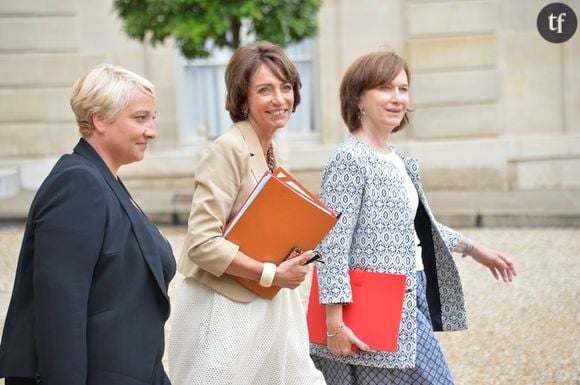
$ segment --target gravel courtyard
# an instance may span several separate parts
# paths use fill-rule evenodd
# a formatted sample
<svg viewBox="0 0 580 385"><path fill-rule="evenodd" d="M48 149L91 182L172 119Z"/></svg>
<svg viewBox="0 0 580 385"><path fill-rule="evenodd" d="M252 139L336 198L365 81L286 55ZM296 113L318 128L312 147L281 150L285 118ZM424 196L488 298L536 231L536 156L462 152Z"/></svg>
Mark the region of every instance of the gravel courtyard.
<svg viewBox="0 0 580 385"><path fill-rule="evenodd" d="M462 230L467 235L490 247L504 251L515 261L519 276L510 285L495 281L490 273L469 258L463 259L457 256L460 272L463 279L470 324L469 331L439 334L439 338L457 384L462 385L580 385L580 335L578 326L580 319L579 303L580 267L580 228L515 228L471 229ZM0 230L0 319L2 326L8 304L22 233L22 228L5 228ZM161 229L173 245L175 254L179 253L185 229L165 227ZM172 283L169 294L174 295L182 277L177 276ZM303 290L305 302L307 297L307 290Z"/></svg>

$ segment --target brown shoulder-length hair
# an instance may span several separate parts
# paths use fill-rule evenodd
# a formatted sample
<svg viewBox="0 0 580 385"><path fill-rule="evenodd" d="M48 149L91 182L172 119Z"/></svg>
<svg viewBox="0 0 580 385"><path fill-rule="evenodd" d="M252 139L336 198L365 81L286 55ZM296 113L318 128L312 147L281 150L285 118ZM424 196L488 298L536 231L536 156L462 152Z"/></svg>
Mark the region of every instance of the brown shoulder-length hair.
<svg viewBox="0 0 580 385"><path fill-rule="evenodd" d="M411 80L408 66L405 60L393 52L374 52L362 56L357 59L349 66L344 75L340 87L340 95L341 115L351 133L361 127L361 115L359 105L361 97L364 91L372 89L384 84L391 82L398 74L402 69L406 72L409 84ZM404 116L400 124L391 132L397 132L404 128L409 122L408 110Z"/></svg>
<svg viewBox="0 0 580 385"><path fill-rule="evenodd" d="M243 109L247 108L247 97L251 78L258 68L263 64L267 66L280 80L291 84L293 88L294 98L293 113L301 100L300 95L301 81L297 68L280 47L266 41L262 41L243 46L237 49L232 56L225 70L225 80L227 93L226 104L226 110L228 111L233 122L237 122L247 119Z"/></svg>

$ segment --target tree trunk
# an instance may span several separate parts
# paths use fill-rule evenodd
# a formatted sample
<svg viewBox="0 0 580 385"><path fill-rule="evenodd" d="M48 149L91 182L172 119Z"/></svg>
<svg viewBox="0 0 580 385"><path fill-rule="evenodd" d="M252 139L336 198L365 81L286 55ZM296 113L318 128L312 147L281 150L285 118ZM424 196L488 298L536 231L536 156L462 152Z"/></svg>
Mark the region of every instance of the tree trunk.
<svg viewBox="0 0 580 385"><path fill-rule="evenodd" d="M231 19L232 39L232 46L234 50L240 47L240 43L241 23L240 19L236 17L232 17Z"/></svg>

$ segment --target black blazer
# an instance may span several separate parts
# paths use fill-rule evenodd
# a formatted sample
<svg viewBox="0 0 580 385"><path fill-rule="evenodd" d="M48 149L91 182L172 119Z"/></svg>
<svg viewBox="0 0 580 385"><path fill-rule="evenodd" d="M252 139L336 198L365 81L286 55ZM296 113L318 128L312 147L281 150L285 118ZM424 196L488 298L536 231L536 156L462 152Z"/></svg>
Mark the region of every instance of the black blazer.
<svg viewBox="0 0 580 385"><path fill-rule="evenodd" d="M30 209L19 258L13 290L0 347L0 377L39 377L43 385L164 385L170 383L161 362L164 351L164 325L169 315L168 284L175 272L175 261L170 245L154 225L132 201L124 186L111 172L89 143L82 138L72 153L62 156L38 190Z"/></svg>

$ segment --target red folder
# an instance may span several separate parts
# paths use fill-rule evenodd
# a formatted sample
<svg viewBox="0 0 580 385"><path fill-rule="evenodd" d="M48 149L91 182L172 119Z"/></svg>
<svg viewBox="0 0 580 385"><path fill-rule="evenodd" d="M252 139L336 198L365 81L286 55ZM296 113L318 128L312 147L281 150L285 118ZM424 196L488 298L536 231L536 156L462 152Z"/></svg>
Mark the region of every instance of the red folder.
<svg viewBox="0 0 580 385"><path fill-rule="evenodd" d="M353 303L343 306L343 319L345 323L355 334L359 339L367 344L371 350L381 351L396 352L404 298L406 287L406 275L370 272L362 270L352 270L349 272ZM317 271L315 267L313 274L307 317L310 342L317 344L326 344L326 319L325 306L319 304L319 297L317 277Z"/></svg>
<svg viewBox="0 0 580 385"><path fill-rule="evenodd" d="M262 262L270 262L278 265L286 259L293 249L310 250L315 248L337 221L337 216L317 198L280 166L273 173L267 172L246 200L239 212L229 221L224 231L224 237L240 247L240 251L253 258ZM281 287L274 286L265 289L255 281L238 277L233 277L245 287L264 298L271 299L277 294Z"/></svg>

